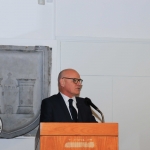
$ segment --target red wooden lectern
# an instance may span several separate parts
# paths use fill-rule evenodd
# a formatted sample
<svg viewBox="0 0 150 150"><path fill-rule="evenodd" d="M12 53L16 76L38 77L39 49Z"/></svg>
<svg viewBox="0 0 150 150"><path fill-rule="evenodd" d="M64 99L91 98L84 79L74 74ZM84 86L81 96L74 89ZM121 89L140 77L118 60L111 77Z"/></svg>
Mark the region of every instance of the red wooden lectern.
<svg viewBox="0 0 150 150"><path fill-rule="evenodd" d="M118 150L118 123L41 123L40 126L40 150Z"/></svg>

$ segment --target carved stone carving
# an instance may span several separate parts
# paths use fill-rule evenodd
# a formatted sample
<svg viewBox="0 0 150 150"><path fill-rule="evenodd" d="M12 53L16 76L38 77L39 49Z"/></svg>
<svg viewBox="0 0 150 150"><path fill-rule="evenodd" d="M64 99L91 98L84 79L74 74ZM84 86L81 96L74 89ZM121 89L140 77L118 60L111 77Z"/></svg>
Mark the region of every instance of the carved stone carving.
<svg viewBox="0 0 150 150"><path fill-rule="evenodd" d="M0 117L3 124L3 128L0 134L0 137L6 138L10 138L22 135L27 133L37 127L39 124L40 107L42 99L48 97L49 93L50 81L51 59L51 48L43 46L41 47L37 46L33 47L32 46L28 47L20 46L0 46Z"/></svg>
<svg viewBox="0 0 150 150"><path fill-rule="evenodd" d="M12 74L10 73L8 73L8 77L3 83L3 81L2 79L3 84L2 82L2 104L1 102L2 109L1 113L6 114L15 114L17 110L17 108L16 108L18 101L17 103L18 97L18 91L17 82L16 80L11 78Z"/></svg>
<svg viewBox="0 0 150 150"><path fill-rule="evenodd" d="M0 80L0 93L3 93L2 92L1 83L2 79L1 77ZM0 104L0 114L1 112L1 102ZM1 94L0 95L0 99L2 99L1 96Z"/></svg>
<svg viewBox="0 0 150 150"><path fill-rule="evenodd" d="M32 114L33 112L33 93L35 81L35 79L20 79L18 80L19 84L19 104L17 113L20 114Z"/></svg>

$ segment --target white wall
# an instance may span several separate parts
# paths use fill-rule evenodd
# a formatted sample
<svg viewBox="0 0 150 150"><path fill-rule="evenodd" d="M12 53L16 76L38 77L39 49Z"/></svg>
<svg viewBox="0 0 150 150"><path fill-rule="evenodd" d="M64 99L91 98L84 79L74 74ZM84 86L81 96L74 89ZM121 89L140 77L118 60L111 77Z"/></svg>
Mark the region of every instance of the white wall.
<svg viewBox="0 0 150 150"><path fill-rule="evenodd" d="M77 69L84 81L81 96L86 97L90 97L95 104L101 109L104 114L106 122L119 122L119 150L147 150L150 146L149 142L150 138L149 126L150 126L149 112L150 96L149 92L150 84L150 31L149 27L150 25L150 2L146 0L141 1L131 0L122 1L118 0L113 1L107 0L77 0L73 1L67 0L54 0L49 4L46 0L46 5L38 5L38 0L18 0L14 1L10 0L5 1L0 0L0 45L45 45L53 48L51 94L57 93L57 76L60 70L71 67ZM4 141L0 138L0 149L16 150L16 139L4 140L10 143L11 147L7 147ZM28 150L33 150L33 139L20 138L22 146L28 145Z"/></svg>
<svg viewBox="0 0 150 150"><path fill-rule="evenodd" d="M56 0L56 36L74 36L81 37L79 36L88 37L103 37L126 38L150 38L150 32L149 28L150 24L150 18L149 14L150 10L149 11L150 5L150 1L146 0L112 0L81 0L73 0L75 1L66 0L60 1L62 0Z"/></svg>
<svg viewBox="0 0 150 150"><path fill-rule="evenodd" d="M13 1L9 0L6 1L0 0L1 5L0 6L0 34L0 38L27 39L49 39L53 37L53 33L52 29L53 25L53 4L51 3L47 3L47 5L38 5L38 1L36 0L17 0Z"/></svg>
<svg viewBox="0 0 150 150"><path fill-rule="evenodd" d="M150 125L150 114L149 110L150 102L150 60L150 42L146 41L118 40L115 41L111 40L100 42L92 42L87 41L81 42L61 42L61 69L68 68L73 68L77 69L80 73L83 80L83 88L81 92L81 97L89 97L99 108L104 114L106 122L119 122L119 150L132 150L134 149L139 150L144 150L149 149L150 145L149 141L150 137L149 127Z"/></svg>
<svg viewBox="0 0 150 150"><path fill-rule="evenodd" d="M3 150L21 150L19 149L24 150L34 150L35 145L34 144L35 138L33 137L17 137L19 138L11 139L0 139L0 149Z"/></svg>

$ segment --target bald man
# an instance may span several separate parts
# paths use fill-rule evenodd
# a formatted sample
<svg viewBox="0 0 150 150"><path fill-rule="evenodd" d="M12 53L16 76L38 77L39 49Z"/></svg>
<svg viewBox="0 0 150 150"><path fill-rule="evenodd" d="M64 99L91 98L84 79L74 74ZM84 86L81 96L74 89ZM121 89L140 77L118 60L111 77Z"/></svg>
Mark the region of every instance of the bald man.
<svg viewBox="0 0 150 150"><path fill-rule="evenodd" d="M89 106L85 104L84 99L85 98L78 97L80 93L82 87L82 83L83 81L80 77L79 73L76 70L72 69L65 69L60 72L58 76L58 83L59 93L43 100L41 106L41 112L40 121L43 122L96 122L96 121L93 115Z"/></svg>

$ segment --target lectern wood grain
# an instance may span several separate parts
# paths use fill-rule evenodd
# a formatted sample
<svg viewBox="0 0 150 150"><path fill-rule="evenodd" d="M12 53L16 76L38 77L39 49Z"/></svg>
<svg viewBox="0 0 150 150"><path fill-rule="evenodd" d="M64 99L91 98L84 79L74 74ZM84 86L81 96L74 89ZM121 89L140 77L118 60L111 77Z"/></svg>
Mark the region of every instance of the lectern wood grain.
<svg viewBox="0 0 150 150"><path fill-rule="evenodd" d="M41 123L40 126L40 150L82 150L87 150L91 149L96 150L118 150L118 124L116 123Z"/></svg>

